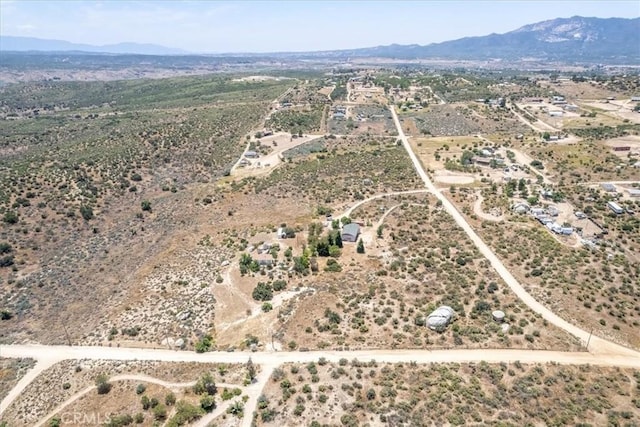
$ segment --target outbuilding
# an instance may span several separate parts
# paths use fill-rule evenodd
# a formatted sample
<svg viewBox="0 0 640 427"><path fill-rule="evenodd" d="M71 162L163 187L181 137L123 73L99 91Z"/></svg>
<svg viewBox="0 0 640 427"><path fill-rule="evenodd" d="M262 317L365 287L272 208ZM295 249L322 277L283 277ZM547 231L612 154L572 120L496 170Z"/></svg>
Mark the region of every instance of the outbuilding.
<svg viewBox="0 0 640 427"><path fill-rule="evenodd" d="M500 323L504 321L505 319L505 314L503 311L499 310L496 310L492 312L492 316L495 321Z"/></svg>
<svg viewBox="0 0 640 427"><path fill-rule="evenodd" d="M360 228L359 224L355 223L350 223L343 226L342 235L341 233L341 238L343 242L356 242L358 237L360 233Z"/></svg>
<svg viewBox="0 0 640 427"><path fill-rule="evenodd" d="M611 201L607 202L607 207L617 214L621 214L624 213L624 209L614 201Z"/></svg>

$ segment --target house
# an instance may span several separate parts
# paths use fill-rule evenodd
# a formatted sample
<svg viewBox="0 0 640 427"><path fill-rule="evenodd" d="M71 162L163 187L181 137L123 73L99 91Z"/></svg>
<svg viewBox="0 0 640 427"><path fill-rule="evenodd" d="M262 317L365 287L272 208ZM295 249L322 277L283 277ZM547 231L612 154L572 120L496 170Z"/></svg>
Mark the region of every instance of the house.
<svg viewBox="0 0 640 427"><path fill-rule="evenodd" d="M333 119L345 119L346 117L347 116L343 113L341 112L337 112L333 114Z"/></svg>
<svg viewBox="0 0 640 427"><path fill-rule="evenodd" d="M632 96L631 99L632 102L640 102L640 96Z"/></svg>
<svg viewBox="0 0 640 427"><path fill-rule="evenodd" d="M356 223L350 223L345 225L344 224L342 231L341 238L343 242L356 242L360 233L360 226Z"/></svg>
<svg viewBox="0 0 640 427"><path fill-rule="evenodd" d="M607 192L616 192L616 188L613 184L609 183L602 183L601 186L602 189Z"/></svg>
<svg viewBox="0 0 640 427"><path fill-rule="evenodd" d="M258 153L255 151L250 150L246 152L244 156L246 158L250 158L254 159L259 157Z"/></svg>
<svg viewBox="0 0 640 427"><path fill-rule="evenodd" d="M614 201L611 201L607 202L607 207L617 214L621 214L624 213L624 209Z"/></svg>

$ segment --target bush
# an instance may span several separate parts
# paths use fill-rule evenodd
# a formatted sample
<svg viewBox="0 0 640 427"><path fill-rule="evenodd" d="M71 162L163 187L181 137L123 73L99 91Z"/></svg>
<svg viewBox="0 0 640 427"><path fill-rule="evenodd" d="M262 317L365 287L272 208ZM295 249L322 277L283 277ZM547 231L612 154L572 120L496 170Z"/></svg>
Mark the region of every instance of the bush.
<svg viewBox="0 0 640 427"><path fill-rule="evenodd" d="M271 285L263 282L259 282L254 290L253 289L252 295L253 299L260 301L270 301L273 297L273 290Z"/></svg>
<svg viewBox="0 0 640 427"><path fill-rule="evenodd" d="M331 258L327 262L325 269L326 272L339 272L343 271L341 266L335 259Z"/></svg>
<svg viewBox="0 0 640 427"><path fill-rule="evenodd" d="M284 280L277 280L272 283L272 287L274 291L280 291L285 289L287 284L288 283Z"/></svg>
<svg viewBox="0 0 640 427"><path fill-rule="evenodd" d="M203 353L209 351L213 345L213 338L209 335L208 334L201 338L201 340L196 343L195 348L196 352L201 353Z"/></svg>
<svg viewBox="0 0 640 427"><path fill-rule="evenodd" d="M357 253L364 254L365 252L364 244L363 243L362 239L360 239L358 240L357 249Z"/></svg>
<svg viewBox="0 0 640 427"><path fill-rule="evenodd" d="M3 221L8 224L15 224L18 222L19 218L18 214L15 212L11 211L7 211L4 215L3 217Z"/></svg>
<svg viewBox="0 0 640 427"><path fill-rule="evenodd" d="M145 200L141 202L141 208L143 211L147 211L151 212L152 208L151 207L151 202L147 200Z"/></svg>
<svg viewBox="0 0 640 427"><path fill-rule="evenodd" d="M165 405L161 403L156 406L153 409L154 418L159 421L166 419L167 415L167 409Z"/></svg>
<svg viewBox="0 0 640 427"><path fill-rule="evenodd" d="M217 393L217 387L210 373L205 373L199 380L194 387L194 392L197 394L207 394L212 396Z"/></svg>
<svg viewBox="0 0 640 427"><path fill-rule="evenodd" d="M200 406L205 412L209 412L213 411L216 407L216 405L214 397L209 395L204 395L200 400Z"/></svg>
<svg viewBox="0 0 640 427"><path fill-rule="evenodd" d="M3 267L8 267L13 265L14 263L14 256L12 255L6 255L1 257L0 258L0 268Z"/></svg>
<svg viewBox="0 0 640 427"><path fill-rule="evenodd" d="M141 394L145 392L146 388L147 387L143 384L138 384L136 388L136 393L140 395Z"/></svg>
<svg viewBox="0 0 640 427"><path fill-rule="evenodd" d="M0 244L0 254L6 254L12 252L13 250L12 246L9 243L3 242L1 243Z"/></svg>
<svg viewBox="0 0 640 427"><path fill-rule="evenodd" d="M170 392L165 397L165 404L168 406L173 406L176 402L176 397L174 393Z"/></svg>
<svg viewBox="0 0 640 427"><path fill-rule="evenodd" d="M92 208L84 205L80 207L80 213L84 220L88 221L94 218L94 214Z"/></svg>
<svg viewBox="0 0 640 427"><path fill-rule="evenodd" d="M167 423L166 427L178 427L184 425L189 424L198 419L204 414L204 410L200 407L196 406L185 401L182 400L177 403L176 408L176 413Z"/></svg>
<svg viewBox="0 0 640 427"><path fill-rule="evenodd" d="M96 379L95 381L98 394L106 394L110 391L112 386L111 385L108 381L109 377L105 374L100 374Z"/></svg>

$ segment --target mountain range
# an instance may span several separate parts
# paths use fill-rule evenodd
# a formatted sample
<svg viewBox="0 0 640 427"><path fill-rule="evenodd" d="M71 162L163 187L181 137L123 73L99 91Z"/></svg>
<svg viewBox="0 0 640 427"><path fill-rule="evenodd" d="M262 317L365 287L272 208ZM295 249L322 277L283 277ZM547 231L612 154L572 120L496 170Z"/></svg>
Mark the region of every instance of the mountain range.
<svg viewBox="0 0 640 427"><path fill-rule="evenodd" d="M508 33L466 38L426 45L400 45L396 44L366 48L310 52L241 54L245 56L258 56L320 58L347 58L370 57L408 59L487 60L540 60L572 62L631 64L640 64L640 18L629 19L619 18L594 18L576 16L569 18L560 18L527 25ZM125 43L101 46L71 43L66 41L6 36L0 36L0 51L31 51L64 52L68 51L122 54L169 55L189 54L185 51L149 44Z"/></svg>
<svg viewBox="0 0 640 427"><path fill-rule="evenodd" d="M30 37L0 36L0 51L70 52L99 53L122 54L166 55L173 55L188 54L189 52L179 49L175 49L153 44L148 44L132 43L128 42L98 46L94 45L74 43L66 41L60 40L43 39Z"/></svg>

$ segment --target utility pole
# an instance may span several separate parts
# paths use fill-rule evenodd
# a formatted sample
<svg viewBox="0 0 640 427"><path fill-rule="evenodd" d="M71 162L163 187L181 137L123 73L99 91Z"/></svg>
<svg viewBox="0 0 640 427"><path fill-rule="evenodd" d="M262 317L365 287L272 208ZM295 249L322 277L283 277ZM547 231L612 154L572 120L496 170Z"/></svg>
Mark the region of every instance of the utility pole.
<svg viewBox="0 0 640 427"><path fill-rule="evenodd" d="M588 348L592 334L593 330L593 327L590 332L586 346L587 352L588 350Z"/></svg>
<svg viewBox="0 0 640 427"><path fill-rule="evenodd" d="M69 346L72 346L72 343L65 323L63 323L63 326L68 343Z"/></svg>

